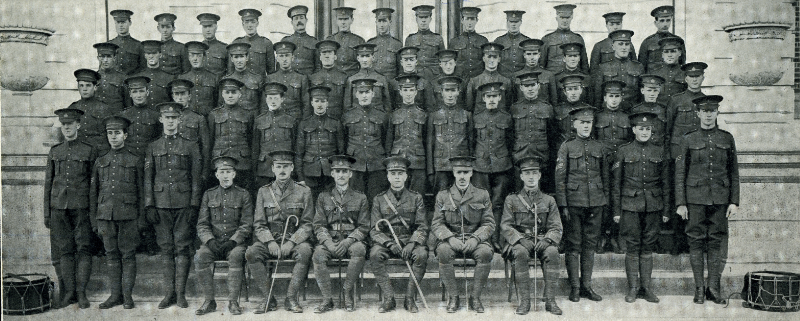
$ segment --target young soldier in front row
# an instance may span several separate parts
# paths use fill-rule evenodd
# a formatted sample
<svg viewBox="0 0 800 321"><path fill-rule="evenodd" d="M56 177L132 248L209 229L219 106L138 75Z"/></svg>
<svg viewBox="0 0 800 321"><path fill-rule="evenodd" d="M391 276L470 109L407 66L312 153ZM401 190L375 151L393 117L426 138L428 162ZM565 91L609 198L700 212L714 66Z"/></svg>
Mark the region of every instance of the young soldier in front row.
<svg viewBox="0 0 800 321"><path fill-rule="evenodd" d="M264 85L264 92L267 109L254 119L251 151L255 168L256 182L256 187L261 187L274 181L276 175L271 171L272 159L269 155L274 150L293 150L295 145L297 119L292 114L284 105L286 97L287 86L276 82L271 82Z"/></svg>
<svg viewBox="0 0 800 321"><path fill-rule="evenodd" d="M349 258L345 282L343 288L345 299L344 307L348 312L352 312L356 309L353 294L354 286L363 270L366 258L366 239L370 230L367 197L362 193L349 187L349 183L352 173L352 165L356 162L355 158L344 155L336 155L328 158L335 187L319 194L316 203L313 225L318 243L315 248L313 255L314 271L323 299L322 303L314 309L314 313L324 313L334 309L333 297L329 271L327 265L331 259Z"/></svg>
<svg viewBox="0 0 800 321"><path fill-rule="evenodd" d="M385 159L384 163L387 169L390 189L382 192L373 199L370 223L375 224L382 219L388 220L395 235L401 244L397 244L389 229L385 224L371 227L370 236L373 242L370 252L370 256L376 280L382 292L383 301L378 311L382 313L393 310L395 306L394 291L386 269L387 260L391 257L396 257L410 262L417 282L421 282L426 270L428 254L426 246L426 241L429 231L422 194L404 187L408 176L407 172L411 164L409 160L400 156L393 156ZM419 312L415 302L417 291L414 281L410 276L408 281L403 305L405 309L413 313Z"/></svg>
<svg viewBox="0 0 800 321"><path fill-rule="evenodd" d="M344 153L344 143L341 123L336 119L331 117L328 112L330 88L322 85L309 88L313 113L309 113L298 125L296 140L296 153L295 163L297 167L296 171L299 182L309 187L315 199L324 189L331 185L333 180L330 174L331 170L328 159L329 157L337 154Z"/></svg>
<svg viewBox="0 0 800 321"><path fill-rule="evenodd" d="M412 74L396 77L398 95L402 98L397 109L392 112L389 117L389 127L386 138L390 145L388 154L392 156L402 156L410 161L407 171L409 182L409 188L414 191L423 194L427 191L426 186L426 133L428 129L426 125L428 116L424 106L417 105L415 98L419 94L417 84L421 77Z"/></svg>
<svg viewBox="0 0 800 321"><path fill-rule="evenodd" d="M219 182L218 186L213 187L205 192L202 198L197 226L197 235L203 244L195 254L194 258L195 268L198 280L198 286L204 296L204 301L200 308L195 311L196 315L203 315L215 311L216 303L214 298L215 286L212 265L215 260L224 259L228 261L229 269L227 282L229 291L228 299L229 303L228 309L231 314L241 314L241 310L238 304L238 299L244 273L244 264L245 250L252 232L253 220L253 204L250 192L241 187L234 184L234 179L237 174L236 167L236 159L229 157L222 156L214 159L215 175Z"/></svg>
<svg viewBox="0 0 800 321"><path fill-rule="evenodd" d="M501 232L507 244L503 252L511 255L514 260L515 276L521 302L516 311L517 314L523 315L529 312L531 303L530 292L529 260L531 253L535 252L540 260L545 282L544 295L546 311L559 315L563 314L555 301L556 282L559 275L559 257L557 246L562 236L563 230L557 204L553 197L543 193L539 186L539 181L542 176L540 167L544 164L538 156L526 156L518 160L520 175L524 187L517 193L507 196L504 203L502 219L500 225Z"/></svg>
<svg viewBox="0 0 800 321"><path fill-rule="evenodd" d="M657 114L644 112L630 115L630 121L635 141L621 146L615 155L612 170L612 201L614 220L620 227L620 232L626 243L625 268L629 289L625 297L625 302L632 303L638 298L643 298L649 302L658 303L659 299L652 293L651 280L653 265L653 252L655 248L661 220L668 221L669 182L668 177L670 160L662 147L650 143L653 122L657 121Z"/></svg>
<svg viewBox="0 0 800 321"><path fill-rule="evenodd" d="M537 155L542 156L541 163L543 167L548 167L550 158L549 154L555 139L550 138L558 134L555 119L554 109L541 94L541 86L547 86L549 83L541 83L542 77L539 71L532 71L523 74L519 74L515 82L519 87L521 99L511 106L511 113L513 120L513 130L514 136L512 145L512 160L518 162L525 157ZM552 172L546 175L542 174L541 189L546 192L554 191ZM522 187L521 183L515 179L514 185L518 189Z"/></svg>
<svg viewBox="0 0 800 321"><path fill-rule="evenodd" d="M590 106L573 109L570 114L576 133L576 138L566 142L559 148L555 170L556 200L566 224L565 233L566 244L565 253L565 260L571 291L569 295L569 301L577 302L583 297L595 301L601 301L602 297L593 291L591 280L596 246L599 236L604 207L608 204L609 192L608 166L607 157L603 144L593 139L591 134L594 117L594 108Z"/></svg>
<svg viewBox="0 0 800 321"><path fill-rule="evenodd" d="M312 253L310 238L313 232L312 223L314 216L314 208L310 189L293 181L290 176L294 169L293 163L295 152L278 150L268 154L272 159L272 169L277 179L270 184L263 186L258 190L254 215L254 234L257 240L247 249L246 256L253 278L265 295L265 300L256 308L255 313L259 314L277 309L277 300L272 297L267 302L266 295L270 289L266 265L266 261L272 259L291 259L295 260L291 278L284 303L286 310L301 314L303 310L298 301L298 291L307 276ZM285 236L283 232L290 215L296 216L297 221L289 222Z"/></svg>
<svg viewBox="0 0 800 321"><path fill-rule="evenodd" d="M459 286L456 281L453 263L457 253L463 258L472 257L476 262L472 292L469 298L469 309L483 314L484 310L480 297L489 275L493 253L492 246L489 242L494 232L496 224L493 217L492 208L488 191L470 184L475 158L470 156L451 157L449 161L456 182L448 189L439 191L436 195L434 213L431 226L431 237L435 237L434 247L439 263L439 273L449 297L447 308L447 313L455 313L459 308Z"/></svg>

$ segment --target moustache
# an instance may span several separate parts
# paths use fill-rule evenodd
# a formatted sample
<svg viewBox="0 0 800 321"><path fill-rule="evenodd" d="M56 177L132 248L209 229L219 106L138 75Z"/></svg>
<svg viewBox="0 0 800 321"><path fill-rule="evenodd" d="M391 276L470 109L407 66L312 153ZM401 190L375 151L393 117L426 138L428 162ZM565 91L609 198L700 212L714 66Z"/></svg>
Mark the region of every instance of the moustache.
<svg viewBox="0 0 800 321"><path fill-rule="evenodd" d="M304 23L300 22L299 23L298 21L297 26L305 26Z"/></svg>

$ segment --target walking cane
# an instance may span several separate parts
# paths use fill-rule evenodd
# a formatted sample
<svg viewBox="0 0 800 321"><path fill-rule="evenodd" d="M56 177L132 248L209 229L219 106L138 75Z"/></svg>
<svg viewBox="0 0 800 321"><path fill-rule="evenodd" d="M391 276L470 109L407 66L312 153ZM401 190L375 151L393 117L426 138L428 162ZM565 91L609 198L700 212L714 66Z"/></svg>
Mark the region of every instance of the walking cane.
<svg viewBox="0 0 800 321"><path fill-rule="evenodd" d="M271 279L268 295L266 298L267 306L269 303L273 289L278 269L279 264L282 259L282 252L279 254L277 262L275 263L275 267L274 272ZM289 215L286 219L284 228L283 233L281 237L280 247L282 248L291 218L295 218L295 226L299 226L299 218L294 215Z"/></svg>
<svg viewBox="0 0 800 321"><path fill-rule="evenodd" d="M417 289L424 306L428 310L428 305L424 295L414 273L410 264L408 260L404 260L405 263L410 273L412 279ZM384 221L389 228L389 229L395 241L398 246L402 247L402 246L392 227L390 223L387 219L381 219L376 222L375 226L376 230L379 230L379 224Z"/></svg>
<svg viewBox="0 0 800 321"><path fill-rule="evenodd" d="M534 210L534 238L537 243L538 241L538 219L539 221L538 214L538 207L536 202L533 202ZM534 312L537 311L537 303L539 300L537 290L537 274L535 269L533 274L534 288L534 293L533 308ZM538 252L534 247L534 262L538 262Z"/></svg>
<svg viewBox="0 0 800 321"><path fill-rule="evenodd" d="M463 270L465 286L465 298L469 299L468 283L468 279L466 269L466 264L467 260L466 253L462 248L462 254L463 262L462 266ZM461 212L460 208L456 207L458 208L461 219L461 236L462 246L465 244L464 216L463 212Z"/></svg>

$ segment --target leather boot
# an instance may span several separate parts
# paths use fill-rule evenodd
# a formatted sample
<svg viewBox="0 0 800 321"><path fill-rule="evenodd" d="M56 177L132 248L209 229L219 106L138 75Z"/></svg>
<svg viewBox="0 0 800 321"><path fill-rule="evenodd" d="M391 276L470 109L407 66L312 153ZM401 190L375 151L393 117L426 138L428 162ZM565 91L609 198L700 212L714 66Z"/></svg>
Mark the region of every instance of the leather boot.
<svg viewBox="0 0 800 321"><path fill-rule="evenodd" d="M300 286L303 284L307 276L310 262L296 262L294 266L291 279L287 291L287 297L285 301L285 306L287 310L296 313L302 313L303 309L298 302L298 294Z"/></svg>
<svg viewBox="0 0 800 321"><path fill-rule="evenodd" d="M720 255L720 250L716 250L708 249L708 287L706 293L706 299L717 304L726 304L726 300L721 293L721 278L722 268L720 267L722 263Z"/></svg>
<svg viewBox="0 0 800 321"><path fill-rule="evenodd" d="M325 262L321 263L314 262L313 265L315 277L323 299L323 303L319 307L326 305L328 300L332 301L333 298L332 287L329 270ZM327 311L317 312L318 313L326 312Z"/></svg>
<svg viewBox="0 0 800 321"><path fill-rule="evenodd" d="M521 260L517 258L514 262L515 266L515 275L520 303L515 313L519 315L526 315L530 310L531 305L530 288L530 276L528 262L527 260ZM534 298L535 301L538 298Z"/></svg>
<svg viewBox="0 0 800 321"><path fill-rule="evenodd" d="M481 295L484 288L488 280L489 275L491 268L491 263L480 263L476 265L474 272L474 284L471 296L469 300L469 308L479 313L484 313L484 308L481 301Z"/></svg>
<svg viewBox="0 0 800 321"><path fill-rule="evenodd" d="M64 281L64 286L62 294L62 298L60 304L61 307L66 307L72 304L77 302L77 298L75 286L76 286L75 269L75 261L74 256L69 255L65 255L60 258L61 275Z"/></svg>
<svg viewBox="0 0 800 321"><path fill-rule="evenodd" d="M122 286L121 282L122 268L121 264L119 260L113 260L109 259L107 262L108 286L111 293L108 299L99 305L99 309L107 309L123 304L122 292L121 291Z"/></svg>
<svg viewBox="0 0 800 321"><path fill-rule="evenodd" d="M170 254L168 255L161 255L161 261L163 270L164 286L164 297L158 305L158 309L164 309L169 307L176 303L175 283L176 283L175 277L176 275L175 258Z"/></svg>
<svg viewBox="0 0 800 321"><path fill-rule="evenodd" d="M334 303L332 298L324 298L322 302L319 306L315 308L313 312L317 314L326 313L324 312L332 311L335 307ZM315 274L316 276L316 271Z"/></svg>
<svg viewBox="0 0 800 321"><path fill-rule="evenodd" d="M631 253L627 253L625 257L625 268L626 276L629 288L628 292L625 296L625 302L632 303L636 301L638 294L640 285L639 282L639 276L640 258L637 254Z"/></svg>
<svg viewBox="0 0 800 321"><path fill-rule="evenodd" d="M195 315L203 315L215 311L216 307L216 303L214 299L215 293L214 285L213 274L211 267L208 267L200 269L196 268L196 272L199 286L201 290L204 297L204 301L199 309L196 310Z"/></svg>
<svg viewBox="0 0 800 321"><path fill-rule="evenodd" d="M262 314L270 311L268 307L268 302L267 297L269 293L269 284L270 280L268 276L267 267L261 262L256 262L248 265L251 275L257 286L260 289L264 296L264 301L260 303L256 309L254 310L254 314ZM270 299L274 299L274 292L272 298ZM276 303L277 306L277 300Z"/></svg>
<svg viewBox="0 0 800 321"><path fill-rule="evenodd" d="M408 295L404 298L404 302L403 305L404 309L410 312L411 313L418 313L419 311L418 307L416 304L416 299L415 301L416 295L411 294L413 295Z"/></svg>
<svg viewBox="0 0 800 321"><path fill-rule="evenodd" d="M556 303L555 299L555 295L556 283L560 273L556 270L553 271L547 271L544 273L545 283L544 295L545 299L545 310L555 315L561 315L562 311Z"/></svg>
<svg viewBox="0 0 800 321"><path fill-rule="evenodd" d="M451 263L447 264L439 263L439 268L441 281L443 284L448 295L448 299L447 312L452 313L456 312L459 308L460 304L460 300L458 296L458 292L457 283L455 277L455 271L454 267Z"/></svg>
<svg viewBox="0 0 800 321"><path fill-rule="evenodd" d="M85 309L90 307L90 303L86 295L86 288L90 278L92 266L92 257L88 255L79 255L77 264L76 279L76 284L77 286L76 290L79 308Z"/></svg>
<svg viewBox="0 0 800 321"><path fill-rule="evenodd" d="M644 299L648 302L654 303L658 303L660 301L656 295L652 291L651 283L653 266L653 258L652 254L645 254L640 257L640 277L642 290L640 292L640 297Z"/></svg>
<svg viewBox="0 0 800 321"><path fill-rule="evenodd" d="M51 259L55 262L52 263L56 276L57 280L57 285L56 292L54 296L55 297L52 303L54 309L61 308L60 303L63 296L64 290L64 282L63 277L61 273L60 262L60 258L54 257Z"/></svg>
<svg viewBox="0 0 800 321"><path fill-rule="evenodd" d="M229 268L227 283L229 291L228 300L228 308L229 312L233 315L239 315L242 313L238 303L238 301L244 273L243 269L239 269Z"/></svg>
<svg viewBox="0 0 800 321"><path fill-rule="evenodd" d="M610 242L612 249L613 252L617 254L622 254L623 252L618 241L618 238L612 237L614 236L609 236Z"/></svg>
<svg viewBox="0 0 800 321"><path fill-rule="evenodd" d="M594 292L592 288L592 274L594 262L594 252L590 250L582 252L580 260L581 277L580 275L581 283L580 296L589 299L593 301L602 301L602 296Z"/></svg>
<svg viewBox="0 0 800 321"><path fill-rule="evenodd" d="M346 276L344 285L343 290L344 290L345 308L346 311L351 312L355 311L355 303L353 291L359 276L362 272L364 267L365 261L365 257L351 257L347 267ZM389 284L389 288L391 291L391 287ZM384 296L384 300L388 297Z"/></svg>
<svg viewBox="0 0 800 321"><path fill-rule="evenodd" d="M135 307L134 302L132 298L132 293L136 278L136 267L137 269L135 258L130 260L123 260L122 265L122 278L121 278L123 298L123 309L131 309Z"/></svg>
<svg viewBox="0 0 800 321"><path fill-rule="evenodd" d="M417 290L416 284L414 282L409 275L409 280L407 286L406 297L404 300L404 308L408 311L412 313L417 313L419 310L416 304ZM421 281L424 276L426 268L423 263L423 266L412 265L412 270L416 278L417 283L421 285Z"/></svg>
<svg viewBox="0 0 800 321"><path fill-rule="evenodd" d="M568 279L571 289L569 296L569 300L573 302L580 302L580 281L579 274L580 269L579 254L576 252L569 252L565 254L565 264L567 269Z"/></svg>
<svg viewBox="0 0 800 321"><path fill-rule="evenodd" d="M185 296L185 291L187 280L189 274L191 261L188 256L176 256L176 305L180 308L188 308L188 303Z"/></svg>
<svg viewBox="0 0 800 321"><path fill-rule="evenodd" d="M380 306L378 311L381 313L387 312L386 309L389 306L385 303L390 299L394 302L394 292L387 272L386 265L385 261L381 262L375 262L373 265L373 273L375 277L375 281L379 287L384 301Z"/></svg>
<svg viewBox="0 0 800 321"><path fill-rule="evenodd" d="M392 311L396 308L396 301L394 297L384 297L384 299L378 310L379 313L384 313Z"/></svg>
<svg viewBox="0 0 800 321"><path fill-rule="evenodd" d="M692 269L695 287L696 291L693 300L694 303L698 304L702 304L705 302L704 289L705 285L704 270L704 255L702 249L690 249L690 264Z"/></svg>

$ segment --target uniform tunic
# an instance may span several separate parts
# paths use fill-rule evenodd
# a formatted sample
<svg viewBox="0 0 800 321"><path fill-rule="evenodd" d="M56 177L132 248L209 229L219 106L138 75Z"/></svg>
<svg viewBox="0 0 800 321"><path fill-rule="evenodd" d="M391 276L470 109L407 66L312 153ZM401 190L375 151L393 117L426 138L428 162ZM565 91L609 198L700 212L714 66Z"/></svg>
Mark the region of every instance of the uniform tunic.
<svg viewBox="0 0 800 321"><path fill-rule="evenodd" d="M631 110L632 113L648 112L656 114L658 119L652 124L652 135L648 142L660 146L668 146L667 143L671 141L667 131L667 125L666 106L659 103L654 103L644 102L635 106Z"/></svg>
<svg viewBox="0 0 800 321"><path fill-rule="evenodd" d="M108 105L93 97L88 99L81 99L71 104L68 108L80 109L84 112L80 122L81 126L78 130L78 137L81 141L85 142L94 147L102 154L110 148L107 138L105 127L103 123L103 119L114 114Z"/></svg>
<svg viewBox="0 0 800 321"><path fill-rule="evenodd" d="M238 170L251 170L251 150L250 145L252 134L252 128L254 120L253 115L239 106L229 106L225 105L212 110L208 117L208 123L211 139L210 138L212 148L211 153L212 159L221 156L226 156L234 158L238 161L236 168Z"/></svg>
<svg viewBox="0 0 800 321"><path fill-rule="evenodd" d="M413 46L419 48L418 56L418 68L426 68L434 72L438 76L438 67L439 61L436 55L437 52L445 49L445 45L442 36L429 30L419 30L418 32L408 35L405 40L405 46Z"/></svg>
<svg viewBox="0 0 800 321"><path fill-rule="evenodd" d="M668 103L666 111L669 133L671 138L672 154L677 155L680 143L680 139L687 133L692 131L700 127L700 120L697 115L695 106L692 100L706 95L700 91L695 92L687 90L673 96Z"/></svg>
<svg viewBox="0 0 800 321"><path fill-rule="evenodd" d="M515 34L507 33L500 36L493 41L504 46L501 56L500 63L498 69L501 74L510 78L516 72L525 67L524 51L520 45L520 42L530 38L523 34L519 33Z"/></svg>
<svg viewBox="0 0 800 321"><path fill-rule="evenodd" d="M612 46L613 41L609 38L606 38L595 44L591 52L590 65L590 72L594 73L602 62L603 63L613 60L615 56ZM631 43L628 59L633 60L637 60L637 57L634 46Z"/></svg>
<svg viewBox="0 0 800 321"><path fill-rule="evenodd" d="M352 48L359 44L363 44L366 42L363 38L348 31L340 31L327 37L326 40L333 40L339 43L341 46L336 52L336 67L349 76L355 74L361 68L356 58L356 51Z"/></svg>
<svg viewBox="0 0 800 321"><path fill-rule="evenodd" d="M169 90L168 84L177 77L176 76L168 73L159 68L145 68L135 75L137 76L144 76L150 79L148 86L149 92L148 103L154 106L160 103L171 101L171 96Z"/></svg>
<svg viewBox="0 0 800 321"><path fill-rule="evenodd" d="M487 173L501 173L508 170L513 166L510 153L510 145L513 139L513 130L512 117L508 112L501 110L495 109L482 111L474 116L474 136L475 140L474 154L476 158L474 170L478 172Z"/></svg>
<svg viewBox="0 0 800 321"><path fill-rule="evenodd" d="M429 175L435 172L445 172L453 170L449 159L456 156L468 156L472 155L471 150L473 143L472 127L473 128L472 114L456 105L448 106L445 104L441 104L439 109L428 116L427 145L428 151L427 155L428 163L427 170Z"/></svg>
<svg viewBox="0 0 800 321"><path fill-rule="evenodd" d="M390 143L389 154L392 156L403 156L411 162L409 168L425 170L426 166L426 152L427 122L428 114L416 105L402 105L389 116L390 127L387 133L387 139Z"/></svg>
<svg viewBox="0 0 800 321"><path fill-rule="evenodd" d="M247 43L251 45L248 51L247 71L249 71L263 77L270 73L274 72L276 69L275 59L273 47L273 43L266 37L261 36L256 33L252 36L248 35L236 38L231 43ZM231 72L235 70L231 62L229 62L227 71Z"/></svg>
<svg viewBox="0 0 800 321"><path fill-rule="evenodd" d="M96 98L109 106L112 115L118 113L124 109L126 104L125 99L125 93L124 80L128 76L114 69L101 70L97 71L101 76L97 84L97 89L94 96Z"/></svg>
<svg viewBox="0 0 800 321"><path fill-rule="evenodd" d="M192 82L194 86L190 89L191 99L191 108L197 113L206 116L210 111L218 106L219 99L219 93L217 85L221 77L205 68L192 68L191 70L176 77L179 79L187 80Z"/></svg>
<svg viewBox="0 0 800 321"><path fill-rule="evenodd" d="M331 90L328 95L328 106L326 114L335 119L340 120L344 110L350 107L345 108L344 103L345 89L347 85L348 76L343 72L334 67L330 68L321 68L310 76L309 79L310 86L326 86L332 89ZM314 111L310 110L306 110L303 115L312 115Z"/></svg>
<svg viewBox="0 0 800 321"><path fill-rule="evenodd" d="M308 77L293 70L279 70L274 73L269 75L265 79L265 83L276 82L285 85L287 89L283 96L284 100L281 108L296 119L302 119L305 110L311 110L309 91L308 93L309 84ZM262 113L269 109L265 102L261 106ZM266 93L262 93L263 96L261 101L265 101Z"/></svg>
<svg viewBox="0 0 800 321"><path fill-rule="evenodd" d="M456 61L457 65L460 66L463 73L463 81L477 76L483 72L485 68L484 63L482 59L483 53L481 46L488 42L488 38L473 31L471 32L462 32L457 36L449 40L447 48L458 51L458 55Z"/></svg>
<svg viewBox="0 0 800 321"><path fill-rule="evenodd" d="M555 73L538 66L532 67L525 66L521 70L514 73L510 78L515 88L517 101L524 99L524 95L519 87L519 81L518 77L523 74L534 71L540 72L538 79L540 87L537 98L556 106L556 101L558 93L558 84L555 79Z"/></svg>
<svg viewBox="0 0 800 321"><path fill-rule="evenodd" d="M667 37L678 37L670 32L658 31L644 39L639 48L640 52L637 60L644 66L644 70L650 73L652 65L662 62L662 52L659 43L660 40ZM684 46L681 46L682 56L679 58L678 65L682 65L685 64L686 58L686 51Z"/></svg>
<svg viewBox="0 0 800 321"><path fill-rule="evenodd" d="M644 72L644 66L635 60L614 58L613 60L600 64L597 70L593 71L592 79L594 84L593 91L595 96L594 101L600 102L603 101L603 95L602 84L607 81L612 80L618 80L623 82L627 85L622 89L623 106L623 111L639 103L641 96L639 89L639 78Z"/></svg>
<svg viewBox="0 0 800 321"><path fill-rule="evenodd" d="M378 194L373 201L370 217L370 222L377 222L378 220L385 219L389 221L396 236L403 245L414 242L418 245L425 245L429 232L429 225L426 220L426 212L423 197L420 193L404 188L400 193L399 199L391 189ZM388 227L383 223L378 230L371 225L369 233L371 239L375 245L380 245L395 244L394 239Z"/></svg>
<svg viewBox="0 0 800 321"><path fill-rule="evenodd" d="M317 199L313 221L313 228L319 245L328 241L339 242L349 237L359 242L366 242L370 232L371 226L368 204L366 196L362 193L351 188L349 188L342 193L335 187L321 193Z"/></svg>
<svg viewBox="0 0 800 321"><path fill-rule="evenodd" d="M382 162L386 155L386 151L391 143L386 139L388 124L388 117L386 113L372 106L355 106L343 115L342 121L346 152L346 154L354 157L358 160L352 167L353 171L366 172L385 170L385 168Z"/></svg>
<svg viewBox="0 0 800 321"><path fill-rule="evenodd" d="M117 54L117 70L126 75L132 75L145 68L147 64L144 55L143 47L140 41L133 38L129 35L125 36L119 36L119 35L108 42L118 45Z"/></svg>
<svg viewBox="0 0 800 321"><path fill-rule="evenodd" d="M239 186L233 185L227 188L216 186L206 191L202 197L197 225L197 235L203 244L213 239L223 242L232 240L241 245L249 241L253 232L253 220L254 206L249 192ZM201 249L196 256L200 259L197 264L201 269L205 265L210 265L214 259L209 251L205 252ZM231 255L230 263L232 268L242 268L244 259L241 249L237 255Z"/></svg>
<svg viewBox="0 0 800 321"><path fill-rule="evenodd" d="M294 43L296 47L293 60L290 69L309 77L320 65L317 55L316 49L317 39L304 32L302 33L295 32L291 35L283 37L281 41Z"/></svg>
<svg viewBox="0 0 800 321"><path fill-rule="evenodd" d="M232 78L241 81L245 85L240 88L241 96L237 104L239 106L254 117L260 113L260 108L262 104L266 104L263 101L262 91L265 83L265 75L255 73L249 70L237 71L230 67L229 70L234 70L222 78ZM223 103L222 98L219 103Z"/></svg>
<svg viewBox="0 0 800 321"><path fill-rule="evenodd" d="M252 153L256 167L255 172L257 176L270 177L276 177L272 170L273 160L269 153L276 150L294 150L296 134L297 120L286 111L282 109L274 111L266 111L255 118L253 125Z"/></svg>
<svg viewBox="0 0 800 321"><path fill-rule="evenodd" d="M313 177L330 176L330 164L328 161L328 157L344 152L343 128L339 121L326 115L321 115L312 114L301 121L298 127L296 145L296 156L295 165L299 181L306 181L306 176Z"/></svg>
<svg viewBox="0 0 800 321"><path fill-rule="evenodd" d="M554 108L544 100L538 98L532 101L525 99L519 101L511 107L512 122L514 137L511 144L512 148L513 161L515 162L524 157L528 156L539 155L543 156L545 163L549 158L549 151L552 145L555 141L554 137L557 133Z"/></svg>
<svg viewBox="0 0 800 321"><path fill-rule="evenodd" d="M204 38L203 43L209 46L209 48L206 52L205 58L202 67L213 73L219 78L227 73L228 61L229 58L227 48L227 44L216 39L209 40Z"/></svg>
<svg viewBox="0 0 800 321"><path fill-rule="evenodd" d="M580 57L581 62L579 68L582 72L589 73L589 63L584 40L582 36L568 29L558 29L546 35L541 39L544 43L541 53L539 65L553 72L557 72L565 67L564 59L564 55L560 46L567 43L580 43L582 46Z"/></svg>
<svg viewBox="0 0 800 321"><path fill-rule="evenodd" d="M397 76L398 70L403 70L399 66L399 60L398 53L399 49L403 47L403 43L398 39L388 34L383 35L379 35L368 40L367 43L374 44L376 45L373 60L373 64L374 70L383 75L389 80L393 80Z"/></svg>
<svg viewBox="0 0 800 321"><path fill-rule="evenodd" d="M210 172L211 154L211 147L209 127L205 117L189 109L184 109L181 114L177 132L178 135L190 141L192 141L198 144L203 165L201 171L204 174Z"/></svg>
<svg viewBox="0 0 800 321"><path fill-rule="evenodd" d="M130 151L142 157L145 155L146 149L149 144L157 139L162 132L162 125L159 120L160 116L160 112L151 107L151 105L139 105L130 107L122 111L119 115L126 118L131 121L127 134L128 134L125 145Z"/></svg>
<svg viewBox="0 0 800 321"><path fill-rule="evenodd" d="M162 42L160 66L163 71L174 76L177 76L191 70L191 65L188 59L188 52L184 44L176 41L172 38Z"/></svg>
<svg viewBox="0 0 800 321"><path fill-rule="evenodd" d="M473 113L477 113L485 110L485 103L483 100L483 92L478 89L485 84L495 82L499 82L503 83L503 93L501 96L500 104L498 108L503 109L508 107L515 101L514 92L511 80L500 74L497 70L493 71L484 70L481 74L470 79L466 88L465 98L466 108Z"/></svg>
<svg viewBox="0 0 800 321"><path fill-rule="evenodd" d="M352 81L360 79L372 79L376 81L373 85L373 90L374 94L371 105L375 108L379 109L387 113L393 111L392 93L389 92L390 84L389 79L371 68L363 68L356 73L347 78L345 87L343 103L344 109L347 110L358 105L357 99L355 96L355 92L352 86Z"/></svg>

